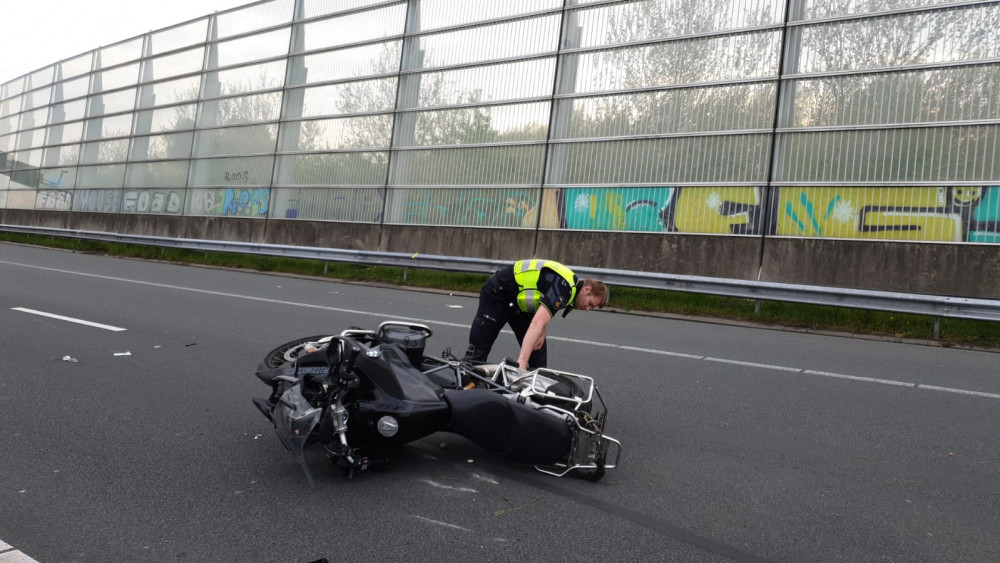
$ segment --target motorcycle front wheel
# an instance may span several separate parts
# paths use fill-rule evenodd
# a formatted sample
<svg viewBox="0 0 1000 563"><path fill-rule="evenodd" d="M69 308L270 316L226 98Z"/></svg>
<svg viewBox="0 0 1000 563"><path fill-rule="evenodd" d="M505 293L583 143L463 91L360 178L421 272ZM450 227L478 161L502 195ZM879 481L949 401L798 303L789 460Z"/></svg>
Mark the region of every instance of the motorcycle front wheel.
<svg viewBox="0 0 1000 563"><path fill-rule="evenodd" d="M260 364L260 369L273 369L282 367L291 363L300 356L313 352L326 346L327 342L319 343L321 339L328 338L328 335L318 335L316 336L304 337L284 343L267 353Z"/></svg>

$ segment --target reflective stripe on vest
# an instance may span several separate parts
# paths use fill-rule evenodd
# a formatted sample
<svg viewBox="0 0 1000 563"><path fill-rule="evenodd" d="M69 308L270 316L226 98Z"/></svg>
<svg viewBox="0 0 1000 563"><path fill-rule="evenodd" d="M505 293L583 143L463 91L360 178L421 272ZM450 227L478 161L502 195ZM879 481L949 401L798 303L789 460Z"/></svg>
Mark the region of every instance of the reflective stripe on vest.
<svg viewBox="0 0 1000 563"><path fill-rule="evenodd" d="M576 295L576 276L569 268L558 262L549 260L539 260L535 259L518 261L513 264L515 280L519 287L519 292L517 298L517 305L522 312L535 312L540 304L542 295L537 286L542 268L549 268L567 281L572 289L569 301L566 305L572 304Z"/></svg>

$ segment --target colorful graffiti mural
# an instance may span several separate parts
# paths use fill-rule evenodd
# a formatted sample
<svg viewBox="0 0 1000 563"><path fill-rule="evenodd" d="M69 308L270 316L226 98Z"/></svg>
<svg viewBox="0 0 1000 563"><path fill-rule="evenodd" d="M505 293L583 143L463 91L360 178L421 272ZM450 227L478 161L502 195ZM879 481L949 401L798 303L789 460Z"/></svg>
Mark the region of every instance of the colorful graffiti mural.
<svg viewBox="0 0 1000 563"><path fill-rule="evenodd" d="M565 188L558 191L555 200L546 199L546 207L555 206L554 213L543 213L542 228L707 234L771 235L828 238L886 239L921 241L939 241L1000 242L1000 186L970 187L698 187L593 188Z"/></svg>
<svg viewBox="0 0 1000 563"><path fill-rule="evenodd" d="M265 188L151 189L129 190L106 189L66 190L0 190L0 207L11 209L38 209L112 213L182 214L263 218L269 215L287 219L376 223L383 221L394 224L474 226L501 228L525 228L736 235L765 235L793 237L949 242L1000 243L1000 185L936 187L675 187L483 188Z"/></svg>
<svg viewBox="0 0 1000 563"><path fill-rule="evenodd" d="M712 187L710 188L689 188L679 189L674 217L673 231L679 232L713 234L758 234L762 232L762 187Z"/></svg>
<svg viewBox="0 0 1000 563"><path fill-rule="evenodd" d="M761 232L762 206L762 187L717 187L703 188L643 187L639 188L569 188L561 190L558 197L557 222L550 220L543 221L542 227L553 228L649 232L676 232L722 234L751 234Z"/></svg>
<svg viewBox="0 0 1000 563"><path fill-rule="evenodd" d="M1000 186L983 187L892 187L870 188L841 187L835 188L775 188L772 198L773 234L784 236L909 240L913 241L1000 242Z"/></svg>
<svg viewBox="0 0 1000 563"><path fill-rule="evenodd" d="M559 209L559 228L626 231L660 231L670 229L675 188L573 188L561 190L562 202Z"/></svg>
<svg viewBox="0 0 1000 563"><path fill-rule="evenodd" d="M192 215L222 216L253 217L266 217L269 208L270 196L270 188L215 188L213 189L193 189L189 191L189 209Z"/></svg>

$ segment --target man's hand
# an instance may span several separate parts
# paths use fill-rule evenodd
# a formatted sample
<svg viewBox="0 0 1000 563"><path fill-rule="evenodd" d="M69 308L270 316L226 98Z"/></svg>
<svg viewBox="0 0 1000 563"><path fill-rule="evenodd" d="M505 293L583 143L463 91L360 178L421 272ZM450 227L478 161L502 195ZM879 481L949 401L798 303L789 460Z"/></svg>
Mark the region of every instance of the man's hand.
<svg viewBox="0 0 1000 563"><path fill-rule="evenodd" d="M537 310L523 339L522 345L518 359L519 368L524 370L528 369L529 360L532 352L539 349L544 344L545 338L545 330L547 325L553 317L546 307L542 306Z"/></svg>

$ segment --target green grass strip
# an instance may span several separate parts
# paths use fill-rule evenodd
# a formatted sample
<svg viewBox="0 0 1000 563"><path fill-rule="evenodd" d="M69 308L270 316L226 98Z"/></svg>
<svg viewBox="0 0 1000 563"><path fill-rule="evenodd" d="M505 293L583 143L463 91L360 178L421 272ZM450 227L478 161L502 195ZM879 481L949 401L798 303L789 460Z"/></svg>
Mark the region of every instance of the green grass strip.
<svg viewBox="0 0 1000 563"><path fill-rule="evenodd" d="M614 290L613 308L628 312L660 313L744 321L767 325L815 331L829 331L903 339L934 340L934 318L928 316L770 301L763 301L759 305L753 300L660 290L619 287ZM114 256L270 272L277 272L359 282L374 282L392 285L477 293L487 276L395 267L373 266L304 259L190 250L84 240L62 237L0 232L0 240ZM940 344L991 348L1000 348L1000 323L946 318L940 318Z"/></svg>

